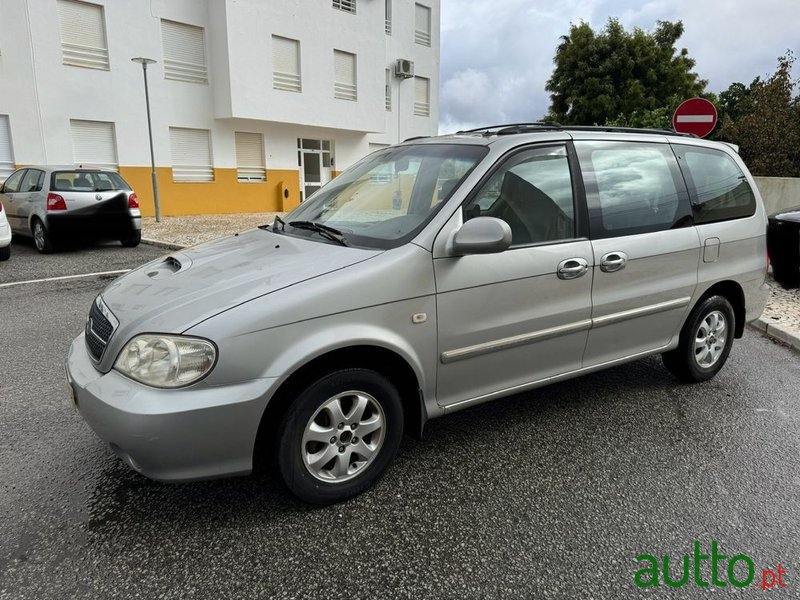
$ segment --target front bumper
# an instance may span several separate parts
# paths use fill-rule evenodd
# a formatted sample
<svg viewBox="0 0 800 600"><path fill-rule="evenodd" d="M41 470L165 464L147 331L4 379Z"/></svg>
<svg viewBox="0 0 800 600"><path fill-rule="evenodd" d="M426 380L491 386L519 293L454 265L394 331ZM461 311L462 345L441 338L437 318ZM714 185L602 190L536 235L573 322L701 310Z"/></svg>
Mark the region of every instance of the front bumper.
<svg viewBox="0 0 800 600"><path fill-rule="evenodd" d="M265 408L268 393L277 380L271 378L259 379L222 386L209 386L202 381L192 386L171 390L152 388L138 383L113 370L105 374L98 372L93 365L85 348L84 333L73 341L67 357L66 372L77 410L100 438L109 443L116 454L141 474L153 479L167 481L186 481L250 473L252 469L252 456L259 424Z"/></svg>

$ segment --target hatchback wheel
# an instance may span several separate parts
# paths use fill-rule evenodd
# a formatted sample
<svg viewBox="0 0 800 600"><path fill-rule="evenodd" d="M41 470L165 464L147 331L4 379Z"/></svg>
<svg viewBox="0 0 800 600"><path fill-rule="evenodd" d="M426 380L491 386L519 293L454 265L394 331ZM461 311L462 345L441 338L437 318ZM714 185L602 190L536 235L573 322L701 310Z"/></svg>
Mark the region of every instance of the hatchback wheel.
<svg viewBox="0 0 800 600"><path fill-rule="evenodd" d="M731 304L725 297L716 295L707 298L693 310L681 331L679 345L675 350L662 354L663 361L667 369L680 380L690 382L701 382L712 378L722 368L728 357L732 346L735 328L735 318Z"/></svg>
<svg viewBox="0 0 800 600"><path fill-rule="evenodd" d="M46 228L40 219L36 218L32 224L32 231L35 244L38 251L43 254L48 254L53 252L54 246L51 238Z"/></svg>
<svg viewBox="0 0 800 600"><path fill-rule="evenodd" d="M0 248L0 261L6 261L10 258L11 254L11 248L10 243L9 245L4 247Z"/></svg>
<svg viewBox="0 0 800 600"><path fill-rule="evenodd" d="M315 504L331 504L359 494L371 486L392 460L399 446L403 428L403 412L399 392L388 379L376 372L364 369L345 369L325 376L306 388L290 407L279 428L276 451L277 465L281 478L290 491L304 501Z"/></svg>
<svg viewBox="0 0 800 600"><path fill-rule="evenodd" d="M129 236L129 237L121 239L120 241L123 247L135 247L139 245L141 241L141 231L136 231Z"/></svg>

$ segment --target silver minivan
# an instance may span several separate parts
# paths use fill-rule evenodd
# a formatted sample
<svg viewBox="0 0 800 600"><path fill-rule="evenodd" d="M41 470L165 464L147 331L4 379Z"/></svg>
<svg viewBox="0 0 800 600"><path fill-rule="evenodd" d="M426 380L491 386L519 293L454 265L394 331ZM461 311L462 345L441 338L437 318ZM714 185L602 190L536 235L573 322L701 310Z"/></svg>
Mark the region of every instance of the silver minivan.
<svg viewBox="0 0 800 600"><path fill-rule="evenodd" d="M657 353L678 380L699 382L713 377L725 363L734 340L763 310L767 297L766 213L751 175L732 147L667 132L532 124L494 127L440 137L416 139L370 154L274 224L165 256L114 281L92 302L86 327L68 350L67 372L75 404L89 425L130 466L152 479L178 481L249 473L258 464L272 464L287 487L302 500L325 505L366 490L392 461L403 433L419 435L429 418Z"/></svg>

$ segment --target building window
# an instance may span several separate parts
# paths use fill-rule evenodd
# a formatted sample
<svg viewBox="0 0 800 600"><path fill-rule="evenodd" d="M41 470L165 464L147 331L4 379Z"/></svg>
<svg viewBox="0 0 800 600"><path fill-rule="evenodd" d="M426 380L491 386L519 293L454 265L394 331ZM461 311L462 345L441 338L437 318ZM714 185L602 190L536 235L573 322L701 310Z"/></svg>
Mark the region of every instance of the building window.
<svg viewBox="0 0 800 600"><path fill-rule="evenodd" d="M15 166L12 143L11 136L9 119L8 115L0 115L0 182L4 181L14 170Z"/></svg>
<svg viewBox="0 0 800 600"><path fill-rule="evenodd" d="M178 182L210 182L214 180L214 173L212 157L210 130L169 127L173 181Z"/></svg>
<svg viewBox="0 0 800 600"><path fill-rule="evenodd" d="M164 61L164 75L166 79L170 79L195 83L208 83L208 77L205 51L204 28L166 20L162 20L161 25Z"/></svg>
<svg viewBox="0 0 800 600"><path fill-rule="evenodd" d="M68 65L98 69L109 70L109 63L103 7L99 5L72 0L58 0L58 12L62 50L62 63Z"/></svg>
<svg viewBox="0 0 800 600"><path fill-rule="evenodd" d="M118 166L114 122L79 120L71 120L70 124L73 149L73 161L76 166L89 166L102 167L117 170Z"/></svg>
<svg viewBox="0 0 800 600"><path fill-rule="evenodd" d="M385 0L385 33L390 36L392 32L392 0Z"/></svg>
<svg viewBox="0 0 800 600"><path fill-rule="evenodd" d="M414 91L414 115L422 116L426 117L430 116L430 81L428 78L416 77L414 79L415 86Z"/></svg>
<svg viewBox="0 0 800 600"><path fill-rule="evenodd" d="M333 8L354 14L356 13L356 0L333 0L332 4Z"/></svg>
<svg viewBox="0 0 800 600"><path fill-rule="evenodd" d="M392 111L392 73L391 69L385 69L385 111Z"/></svg>
<svg viewBox="0 0 800 600"><path fill-rule="evenodd" d="M356 55L338 50L334 50L334 98L353 101L357 100L356 59Z"/></svg>
<svg viewBox="0 0 800 600"><path fill-rule="evenodd" d="M263 134L255 133L235 132L235 142L237 173L238 182L261 182L266 181L265 159L263 138Z"/></svg>
<svg viewBox="0 0 800 600"><path fill-rule="evenodd" d="M273 89L295 92L301 92L300 47L299 41L272 35L273 57Z"/></svg>
<svg viewBox="0 0 800 600"><path fill-rule="evenodd" d="M431 8L419 4L415 4L415 42L418 44L430 47L431 45Z"/></svg>

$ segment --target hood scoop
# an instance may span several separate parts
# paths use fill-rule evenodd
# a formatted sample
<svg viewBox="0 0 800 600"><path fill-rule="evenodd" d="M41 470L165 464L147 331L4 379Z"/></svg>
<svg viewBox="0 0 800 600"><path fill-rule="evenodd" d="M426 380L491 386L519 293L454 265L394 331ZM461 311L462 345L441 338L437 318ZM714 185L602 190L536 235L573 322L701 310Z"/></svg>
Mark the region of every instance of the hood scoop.
<svg viewBox="0 0 800 600"><path fill-rule="evenodd" d="M152 279L158 279L174 275L189 268L191 261L186 255L171 255L164 258L163 261L152 266L147 270L146 275Z"/></svg>

